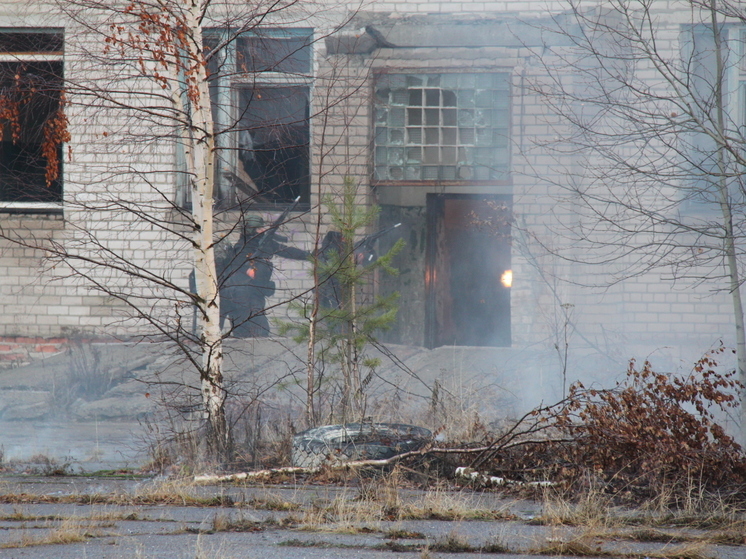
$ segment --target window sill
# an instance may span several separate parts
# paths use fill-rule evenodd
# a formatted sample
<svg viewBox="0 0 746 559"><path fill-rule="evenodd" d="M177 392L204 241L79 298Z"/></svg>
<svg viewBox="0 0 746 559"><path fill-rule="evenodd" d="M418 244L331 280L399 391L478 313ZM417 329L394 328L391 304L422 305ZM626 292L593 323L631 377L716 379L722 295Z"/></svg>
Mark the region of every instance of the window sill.
<svg viewBox="0 0 746 559"><path fill-rule="evenodd" d="M63 214L63 204L58 202L6 202L0 201L0 213L25 214L50 214L59 215Z"/></svg>

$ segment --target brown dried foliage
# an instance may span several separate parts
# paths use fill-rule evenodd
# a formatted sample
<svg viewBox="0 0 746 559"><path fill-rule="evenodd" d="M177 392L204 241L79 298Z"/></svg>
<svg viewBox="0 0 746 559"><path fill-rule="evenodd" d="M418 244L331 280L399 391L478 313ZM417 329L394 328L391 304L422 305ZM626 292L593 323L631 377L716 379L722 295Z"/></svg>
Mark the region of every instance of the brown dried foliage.
<svg viewBox="0 0 746 559"><path fill-rule="evenodd" d="M47 162L45 175L46 183L48 187L59 178L60 172L60 162L58 148L62 143L69 142L71 138L68 129L68 120L64 111L64 94L60 100L60 107L44 125L44 141L42 145L42 153Z"/></svg>
<svg viewBox="0 0 746 559"><path fill-rule="evenodd" d="M20 142L22 133L21 124L22 107L30 103L34 97L49 88L54 89L53 85L41 83L36 83L25 74L26 68L22 67L14 77L14 85L6 90L4 94L0 95L0 133L3 121L9 123L13 143ZM59 146L70 141L67 116L64 111L65 103L64 91L60 92L59 107L43 124L43 140L41 148L42 154L46 161L45 181L48 188L53 182L59 178L60 170Z"/></svg>
<svg viewBox="0 0 746 559"><path fill-rule="evenodd" d="M708 485L721 485L730 481L743 480L746 466L741 448L716 421L713 410L726 411L739 405L736 395L741 383L734 379L735 372L722 374L715 371L717 364L709 354L698 361L691 375L683 378L655 372L647 360L640 370L631 361L624 381L611 390L586 389L580 382L571 386L567 403L555 419L557 427L575 441L564 448L569 462L591 469L606 478L619 477L630 481L655 483L664 479L695 478Z"/></svg>
<svg viewBox="0 0 746 559"><path fill-rule="evenodd" d="M691 374L685 377L655 372L647 360L640 369L631 361L624 380L612 389L589 389L579 382L572 385L567 398L559 404L536 413L555 433L551 440L500 453L491 465L503 475L517 479L561 479L577 485L588 481L589 475L603 484L607 490L645 498L655 494L658 488L685 487L694 481L705 489L742 485L746 480L746 458L740 446L718 423L716 417L739 405L737 395L742 386L735 378L735 372L719 373L714 357L726 351L721 347L698 361Z"/></svg>
<svg viewBox="0 0 746 559"><path fill-rule="evenodd" d="M198 45L195 36L189 31L190 26L179 8L159 11L154 11L149 3L138 0L132 0L122 12L133 17L134 27L126 27L120 24L110 24L110 34L105 40L105 54L115 49L124 57L133 52L142 75L152 79L164 90L171 90L175 76L180 76L186 85L186 93L190 102L196 105L200 105L198 81L207 64L202 45Z"/></svg>

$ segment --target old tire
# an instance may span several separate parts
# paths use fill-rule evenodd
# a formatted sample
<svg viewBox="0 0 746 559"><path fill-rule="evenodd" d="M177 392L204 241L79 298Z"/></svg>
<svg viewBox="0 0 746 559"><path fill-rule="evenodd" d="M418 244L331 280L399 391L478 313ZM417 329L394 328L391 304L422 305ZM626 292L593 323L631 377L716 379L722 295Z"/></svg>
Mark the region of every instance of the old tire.
<svg viewBox="0 0 746 559"><path fill-rule="evenodd" d="M307 430L296 435L293 440L291 460L293 465L298 467L317 468L325 464L337 464L354 460L380 460L390 458L396 455L421 448L432 439L432 433L425 428L402 424L374 423L350 423L341 425L328 425Z"/></svg>

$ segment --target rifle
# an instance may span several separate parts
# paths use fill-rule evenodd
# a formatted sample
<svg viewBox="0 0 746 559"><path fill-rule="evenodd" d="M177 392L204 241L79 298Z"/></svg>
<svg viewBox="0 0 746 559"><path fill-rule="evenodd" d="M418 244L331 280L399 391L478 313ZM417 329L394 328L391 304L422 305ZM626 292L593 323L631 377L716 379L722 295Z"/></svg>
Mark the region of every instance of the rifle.
<svg viewBox="0 0 746 559"><path fill-rule="evenodd" d="M277 230L286 220L290 212L293 211L299 202L301 197L299 195L294 201L292 205L287 207L272 224L271 226L261 233L261 237L257 244L257 253L259 254L264 245L269 242L270 239L274 239Z"/></svg>
<svg viewBox="0 0 746 559"><path fill-rule="evenodd" d="M371 262L375 256L373 248L374 243L380 238L391 231L399 227L401 223L394 224L396 225L385 228L365 237L354 245L354 252L356 256L359 254L368 255L367 261Z"/></svg>

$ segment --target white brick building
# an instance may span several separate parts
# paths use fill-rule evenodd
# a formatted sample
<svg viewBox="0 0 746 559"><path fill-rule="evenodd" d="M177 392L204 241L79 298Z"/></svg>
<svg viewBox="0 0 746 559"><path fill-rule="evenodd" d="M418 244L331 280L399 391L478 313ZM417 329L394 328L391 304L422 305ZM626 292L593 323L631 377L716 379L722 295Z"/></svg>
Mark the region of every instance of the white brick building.
<svg viewBox="0 0 746 559"><path fill-rule="evenodd" d="M556 255L585 260L585 249L559 234L582 226L571 192L560 188L568 168L578 171L582 152L559 157L550 144L569 129L537 91L567 40L542 30L565 17L558 1L372 2L361 7L319 0L269 20L228 48L213 72L217 125L240 121L271 136L270 116L306 139L268 148L291 189L277 190L264 162L267 197L255 199L249 210L270 220L298 194L304 211L282 228L290 243L311 250L321 195L351 175L361 187L361 200L380 204L382 227L401 221L406 246L398 262L400 277L380 280L378 290L402 292L398 324L384 337L395 343L430 346L454 345L507 347L517 351L551 351L567 337L573 351L624 360L657 351L674 359L689 359L721 340L733 346L733 308L725 280L669 282L663 267L612 284L609 268L573 263ZM123 258L131 269L155 270L185 287L191 267L186 230L176 208L185 203L179 172L180 151L162 119L132 121L132 114L85 99L84 89L109 87L120 69L96 36L57 13L6 0L0 4L0 62L7 70L22 62L39 64L73 84L66 109L70 138L61 148L62 172L50 191L35 167L12 162L12 134L4 123L3 164L46 194L18 195L18 181L2 183L0 217L3 235L23 242L0 241L0 336L46 338L139 334L127 303L162 305L167 321L190 315L174 301L162 302L160 288L79 261L74 275L65 266L49 267L36 240L45 239L107 259ZM236 224L236 177L254 176L249 166L258 164L239 133L225 133L218 191L224 202L217 217L226 231ZM662 49L674 60L685 48L682 38L694 22L687 2L655 2ZM306 262L275 258L276 296L270 300L271 316L286 316L283 300L312 286ZM491 237L474 227L474 219L515 218ZM116 299L91 288L91 281L117 285L133 298ZM730 81L728 109L734 120L741 119L740 90ZM125 81L121 96L134 103L147 84L138 81L136 92ZM740 54L738 25L728 25L730 50ZM206 41L220 41L225 27L207 27ZM124 207L133 202L154 220L150 221ZM633 253L615 264L634 266L638 257ZM512 270L512 288L500 284L505 271ZM255 73L241 66L252 52ZM273 49L290 47L290 53L279 58ZM290 169L289 161L300 157L308 161ZM572 72L564 71L562 79L576 79ZM252 42L262 31L263 46ZM270 141L255 134L250 142ZM605 289L592 289L579 284L597 284Z"/></svg>

